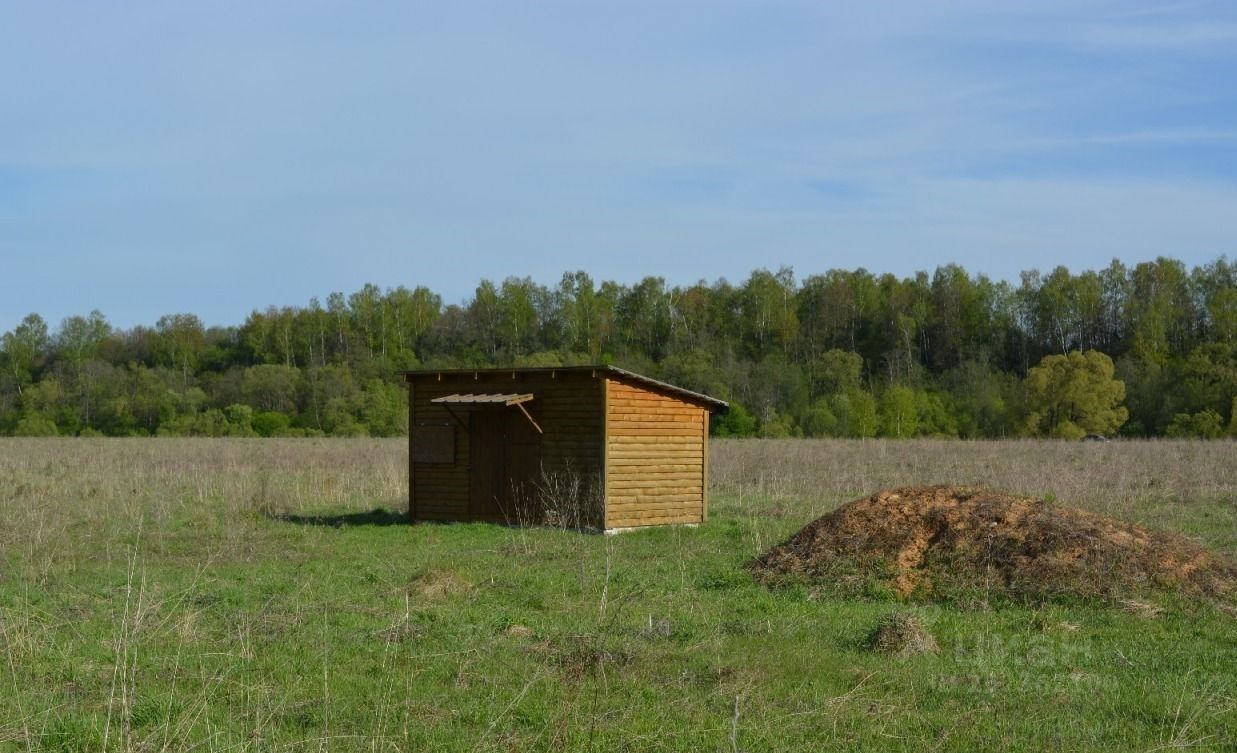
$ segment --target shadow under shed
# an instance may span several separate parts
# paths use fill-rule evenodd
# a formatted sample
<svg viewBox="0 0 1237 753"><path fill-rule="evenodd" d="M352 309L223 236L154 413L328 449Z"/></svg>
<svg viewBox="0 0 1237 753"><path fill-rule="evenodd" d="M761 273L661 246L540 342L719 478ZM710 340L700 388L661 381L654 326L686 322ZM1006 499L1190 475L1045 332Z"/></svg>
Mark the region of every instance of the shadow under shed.
<svg viewBox="0 0 1237 753"><path fill-rule="evenodd" d="M350 526L374 526L409 525L409 517L407 512L397 512L379 508L366 512L347 513L328 515L312 515L286 514L268 515L269 518L277 521L305 525L337 527Z"/></svg>

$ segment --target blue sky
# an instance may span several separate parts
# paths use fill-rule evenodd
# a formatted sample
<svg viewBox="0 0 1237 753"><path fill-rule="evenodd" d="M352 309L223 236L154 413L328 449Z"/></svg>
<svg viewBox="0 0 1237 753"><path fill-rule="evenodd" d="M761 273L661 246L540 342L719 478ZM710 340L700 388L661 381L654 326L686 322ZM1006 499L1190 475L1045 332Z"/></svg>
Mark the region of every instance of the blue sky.
<svg viewBox="0 0 1237 753"><path fill-rule="evenodd" d="M952 262L999 279L1064 264L1076 270L1170 255L1195 265L1237 251L1237 4L1229 2L833 2L782 0L359 3L270 0L261 3L13 2L0 5L0 332L36 310L52 322L98 307L117 325L152 324L162 313L194 312L210 323L241 323L248 311L362 286L428 285L453 303L469 297L479 279L520 275L553 284L566 269L629 283L652 273L675 283L744 278L756 267L792 265L800 277L837 267L906 274Z"/></svg>

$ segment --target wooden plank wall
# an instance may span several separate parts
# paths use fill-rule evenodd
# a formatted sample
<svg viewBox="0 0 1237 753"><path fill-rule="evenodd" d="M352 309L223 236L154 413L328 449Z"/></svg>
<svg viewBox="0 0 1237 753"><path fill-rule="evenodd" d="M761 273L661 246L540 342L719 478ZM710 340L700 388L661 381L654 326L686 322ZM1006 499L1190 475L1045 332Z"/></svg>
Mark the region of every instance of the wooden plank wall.
<svg viewBox="0 0 1237 753"><path fill-rule="evenodd" d="M542 428L542 464L547 474L579 474L586 484L600 485L603 447L604 395L600 380L585 372L567 372L552 376L548 373L520 374L513 379L511 373L470 375L416 376L410 384L410 432L420 423L455 424L455 462L451 464L411 463L410 487L416 518L422 520L467 520L469 516L469 437L467 431L455 423L445 408L429 401L453 393L530 392L536 397L523 405ZM466 427L470 408L460 405L452 408ZM515 407L481 409L519 411Z"/></svg>
<svg viewBox="0 0 1237 753"><path fill-rule="evenodd" d="M705 438L707 434L707 411L702 407L643 388L607 379L606 448L606 528L702 522L705 514Z"/></svg>

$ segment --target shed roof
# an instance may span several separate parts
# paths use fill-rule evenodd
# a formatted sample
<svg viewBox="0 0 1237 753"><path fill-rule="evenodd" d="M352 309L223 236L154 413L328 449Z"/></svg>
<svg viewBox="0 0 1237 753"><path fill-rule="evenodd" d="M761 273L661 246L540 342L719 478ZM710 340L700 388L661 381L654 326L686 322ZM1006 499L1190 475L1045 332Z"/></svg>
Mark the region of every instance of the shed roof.
<svg viewBox="0 0 1237 753"><path fill-rule="evenodd" d="M524 375L566 373L583 373L592 372L593 376L613 378L619 381L633 382L654 390L675 396L687 401L698 404L712 411L724 413L729 409L728 403L713 397L617 367L608 365L586 366L557 367L458 369L435 369L413 370L401 372L407 382L416 377L431 377L445 375L457 376L462 375L499 374Z"/></svg>

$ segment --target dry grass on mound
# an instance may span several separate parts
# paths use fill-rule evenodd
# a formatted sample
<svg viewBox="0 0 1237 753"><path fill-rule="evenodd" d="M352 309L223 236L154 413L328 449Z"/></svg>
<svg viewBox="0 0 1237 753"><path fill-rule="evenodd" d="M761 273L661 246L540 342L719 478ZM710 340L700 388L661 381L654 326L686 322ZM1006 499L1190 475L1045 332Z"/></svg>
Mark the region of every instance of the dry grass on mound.
<svg viewBox="0 0 1237 753"><path fill-rule="evenodd" d="M1021 600L1040 600L1057 596L1116 598L1163 586L1193 596L1227 599L1234 596L1237 565L1180 537L1061 505L974 488L937 486L891 489L849 503L805 526L785 543L771 549L751 564L754 572L765 582L797 580L846 586L848 581L883 581L900 595L942 596L960 589L979 589Z"/></svg>
<svg viewBox="0 0 1237 753"><path fill-rule="evenodd" d="M908 614L891 614L881 619L867 639L867 646L874 651L901 656L912 656L925 653L934 653L940 650L938 644L919 618Z"/></svg>

